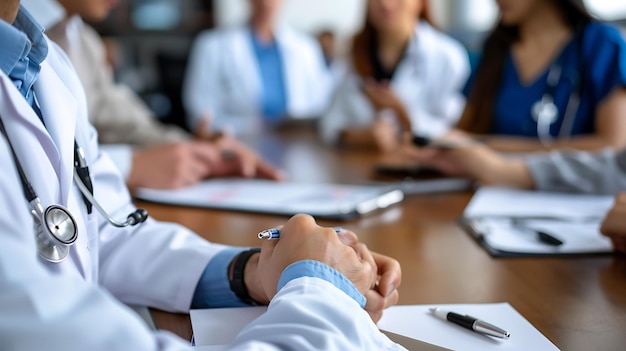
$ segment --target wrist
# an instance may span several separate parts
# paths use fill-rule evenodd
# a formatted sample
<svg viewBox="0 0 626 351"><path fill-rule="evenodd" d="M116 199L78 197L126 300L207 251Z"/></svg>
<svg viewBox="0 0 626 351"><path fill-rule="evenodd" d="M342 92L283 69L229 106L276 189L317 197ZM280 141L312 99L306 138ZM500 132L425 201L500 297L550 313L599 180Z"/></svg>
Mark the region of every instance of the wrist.
<svg viewBox="0 0 626 351"><path fill-rule="evenodd" d="M499 162L495 167L496 171L492 172L492 179L488 179L486 183L493 185L501 185L515 188L528 189L533 189L533 182L529 171L525 164L522 160L506 160L506 159Z"/></svg>
<svg viewBox="0 0 626 351"><path fill-rule="evenodd" d="M265 298L259 294L259 289L255 282L260 282L256 269L258 265L260 248L254 248L242 252L232 260L228 268L228 276L230 288L241 301L250 305L265 304L267 303Z"/></svg>
<svg viewBox="0 0 626 351"><path fill-rule="evenodd" d="M257 304L262 305L266 305L270 303L262 287L260 275L258 269L258 265L260 257L260 253L255 253L249 260L245 268L244 278L244 282L247 288L249 295Z"/></svg>

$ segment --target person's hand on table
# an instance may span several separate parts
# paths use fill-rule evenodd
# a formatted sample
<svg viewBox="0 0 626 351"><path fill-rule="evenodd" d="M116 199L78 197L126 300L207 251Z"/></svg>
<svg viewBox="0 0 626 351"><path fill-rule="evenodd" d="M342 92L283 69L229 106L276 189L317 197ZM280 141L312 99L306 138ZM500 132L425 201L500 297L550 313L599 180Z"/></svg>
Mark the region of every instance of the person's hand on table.
<svg viewBox="0 0 626 351"><path fill-rule="evenodd" d="M324 228L317 225L312 217L305 215L295 215L281 229L281 235L280 240L264 241L261 253L253 256L246 267L245 277L246 285L251 297L261 303L267 303L275 296L279 278L284 270L293 263L304 260L315 260L323 263L333 268L344 275L367 299L365 309L375 322L380 319L383 309L397 303L398 297L397 289L401 280L400 266L398 262L386 256L370 252L364 244L358 242L356 235L349 231L343 231L338 234L331 228Z"/></svg>
<svg viewBox="0 0 626 351"><path fill-rule="evenodd" d="M212 144L202 141L191 141L166 144L158 146L135 150L133 154L131 170L126 182L130 188L143 187L158 189L174 189L194 184L212 175L212 169L211 165L217 163L221 158L219 150Z"/></svg>
<svg viewBox="0 0 626 351"><path fill-rule="evenodd" d="M605 218L602 224L601 229L602 234L610 238L616 251L620 253L626 253L626 193L620 193L616 198L614 205Z"/></svg>
<svg viewBox="0 0 626 351"><path fill-rule="evenodd" d="M241 176L247 178L260 178L280 181L285 179L284 174L279 170L261 158L259 155L244 144L228 134L222 136L213 142L222 157L216 162L211 165L211 177L218 177Z"/></svg>
<svg viewBox="0 0 626 351"><path fill-rule="evenodd" d="M523 160L519 159L508 159L482 143L476 142L460 134L454 134L433 142L433 147L418 147L406 144L403 148L403 153L423 166L436 169L448 176L463 177L475 180L484 185L498 185L529 189L535 187L532 178ZM440 147L436 144L443 145Z"/></svg>
<svg viewBox="0 0 626 351"><path fill-rule="evenodd" d="M211 166L211 173L212 177L218 177L241 176L247 178L260 178L274 180L284 180L284 174L274 167L265 161L257 154L248 147L233 137L231 133L219 131L214 131L211 124L212 117L209 113L205 113L201 121L195 129L193 133L195 138L214 144L219 151L222 157L217 159Z"/></svg>

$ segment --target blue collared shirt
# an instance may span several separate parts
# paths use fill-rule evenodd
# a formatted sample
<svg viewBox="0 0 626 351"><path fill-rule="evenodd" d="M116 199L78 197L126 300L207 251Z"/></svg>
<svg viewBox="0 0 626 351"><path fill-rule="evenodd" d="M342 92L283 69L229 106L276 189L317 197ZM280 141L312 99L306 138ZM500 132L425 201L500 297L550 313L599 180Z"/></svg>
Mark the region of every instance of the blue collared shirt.
<svg viewBox="0 0 626 351"><path fill-rule="evenodd" d="M227 275L228 267L232 259L243 250L241 249L227 249L217 254L210 262L204 272L196 289L192 302L191 308L204 308L237 307L246 306L230 289ZM322 279L331 283L340 289L363 307L365 306L366 299L346 277L334 269L318 261L306 260L297 262L291 265L284 270L278 282L277 291L280 291L286 284L295 279L302 277L313 277Z"/></svg>
<svg viewBox="0 0 626 351"><path fill-rule="evenodd" d="M26 99L32 107L36 108L33 90L33 86L37 78L41 68L41 64L47 56L48 52L48 44L43 34L44 30L34 19L23 6L20 6L20 10L15 21L12 25L0 20L0 48L2 48L2 55L0 55L0 68L13 82L13 83Z"/></svg>

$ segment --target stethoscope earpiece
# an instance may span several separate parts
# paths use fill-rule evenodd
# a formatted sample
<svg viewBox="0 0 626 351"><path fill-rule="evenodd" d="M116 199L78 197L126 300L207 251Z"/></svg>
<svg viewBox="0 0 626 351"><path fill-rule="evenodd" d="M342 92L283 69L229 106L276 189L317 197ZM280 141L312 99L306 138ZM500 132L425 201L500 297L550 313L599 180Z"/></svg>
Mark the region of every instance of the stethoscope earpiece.
<svg viewBox="0 0 626 351"><path fill-rule="evenodd" d="M143 209L137 209L136 211L128 215L127 220L132 226L142 223L146 221L148 217L148 213L147 210Z"/></svg>

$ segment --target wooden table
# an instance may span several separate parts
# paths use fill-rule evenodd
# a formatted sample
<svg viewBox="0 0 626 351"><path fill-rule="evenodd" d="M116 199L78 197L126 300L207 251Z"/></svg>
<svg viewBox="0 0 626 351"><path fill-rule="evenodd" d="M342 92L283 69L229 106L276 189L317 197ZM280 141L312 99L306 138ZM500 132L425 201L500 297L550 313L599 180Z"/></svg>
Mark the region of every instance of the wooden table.
<svg viewBox="0 0 626 351"><path fill-rule="evenodd" d="M371 249L394 257L402 264L403 280L400 289L400 304L432 304L508 302L562 350L626 350L626 258L617 256L578 258L554 258L496 259L491 257L466 233L454 223L472 196L470 192L410 196L399 206L350 222L320 222L325 225L341 225L356 232ZM323 148L309 133L298 132L286 137L260 142L251 141L251 145L288 172L291 179L299 181L326 181L363 183L370 181L370 169L374 158L370 152L351 150L335 151ZM146 207L154 218L182 223L211 241L236 245L259 245L255 235L258 231L284 222L287 218L281 217L160 205L141 202L140 206ZM187 339L191 336L189 315L178 315L152 310L156 325L161 329L169 330Z"/></svg>

